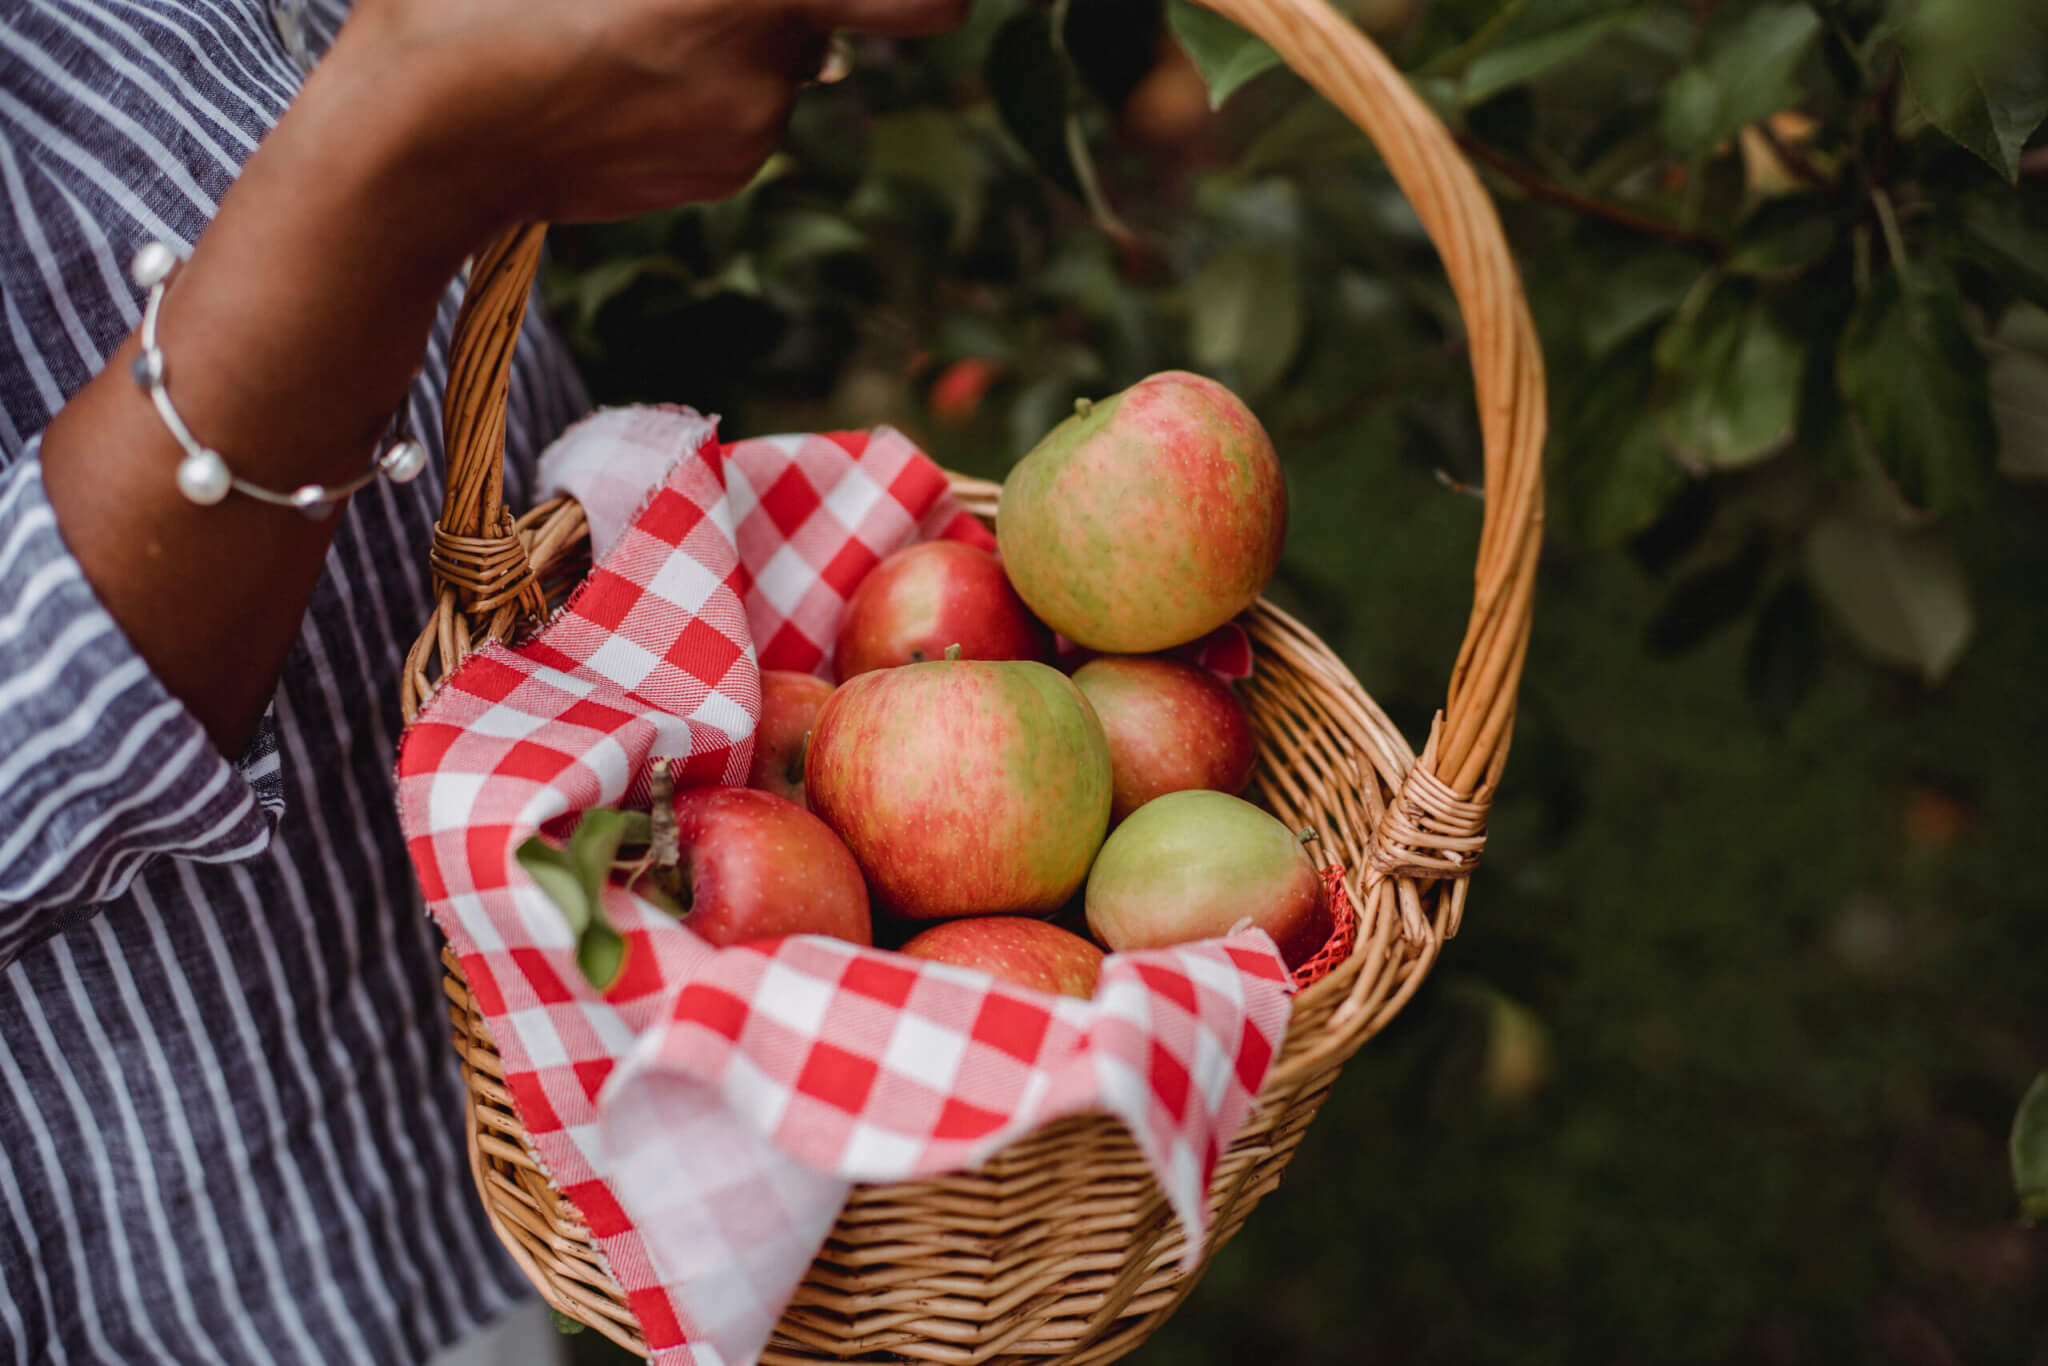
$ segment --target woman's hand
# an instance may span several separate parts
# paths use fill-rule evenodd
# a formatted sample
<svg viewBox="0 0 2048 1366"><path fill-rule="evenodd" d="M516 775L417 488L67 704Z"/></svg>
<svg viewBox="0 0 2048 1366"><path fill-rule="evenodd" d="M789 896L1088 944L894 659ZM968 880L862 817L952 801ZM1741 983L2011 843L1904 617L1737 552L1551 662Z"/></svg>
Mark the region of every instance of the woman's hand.
<svg viewBox="0 0 2048 1366"><path fill-rule="evenodd" d="M396 86L412 104L417 153L441 169L473 207L502 221L611 219L732 193L745 185L779 143L798 85L816 73L834 29L908 36L942 32L965 17L968 0L593 0L540 4L524 0L360 0L320 74Z"/></svg>
<svg viewBox="0 0 2048 1366"><path fill-rule="evenodd" d="M173 400L199 438L222 452L236 474L275 489L356 474L418 365L439 299L458 265L496 230L517 221L624 216L738 190L774 149L798 85L814 73L833 29L915 35L945 28L965 14L966 0L362 0L284 118L253 154L165 297L161 330ZM136 350L132 336L46 428L41 455L44 483L63 534L101 599L158 678L191 709L227 755L238 753L265 710L317 579L336 518L317 523L236 495L213 507L194 507L173 486L180 451L126 373Z"/></svg>

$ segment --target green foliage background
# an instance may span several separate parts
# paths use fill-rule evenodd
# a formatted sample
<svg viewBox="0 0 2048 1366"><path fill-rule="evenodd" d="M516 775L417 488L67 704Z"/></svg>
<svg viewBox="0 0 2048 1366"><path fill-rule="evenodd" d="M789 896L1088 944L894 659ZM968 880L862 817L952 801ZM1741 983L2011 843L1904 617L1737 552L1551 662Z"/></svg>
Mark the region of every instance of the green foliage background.
<svg viewBox="0 0 2048 1366"><path fill-rule="evenodd" d="M1356 1060L1288 1177L1142 1362L2048 1362L2048 1234L2020 1223L2020 1199L2048 1200L2048 1091L2013 1118L2048 1053L2048 803L2041 790L2048 572L2048 149L2032 146L2048 104L2048 14L2034 1L1358 0L1352 7L1484 166L1521 263L1552 379L1551 528L1517 740L1465 931L1403 1019ZM1177 364L1225 378L1260 410L1288 467L1293 521L1276 597L1311 621L1418 743L1438 702L1466 613L1482 483L1461 323L1428 243L1365 141L1228 25L1152 0L980 0L967 29L934 43L863 46L852 80L805 96L786 153L733 202L556 235L549 298L601 401L680 400L723 415L730 434L896 423L950 467L999 477L1072 403ZM1212 118L1176 35L1228 100Z"/></svg>

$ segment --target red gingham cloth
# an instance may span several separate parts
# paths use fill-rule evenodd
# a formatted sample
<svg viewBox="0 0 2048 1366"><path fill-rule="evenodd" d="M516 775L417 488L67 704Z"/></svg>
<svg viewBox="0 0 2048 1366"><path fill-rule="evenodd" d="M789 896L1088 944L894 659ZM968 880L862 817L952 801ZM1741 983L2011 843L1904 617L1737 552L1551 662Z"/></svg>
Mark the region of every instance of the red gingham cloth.
<svg viewBox="0 0 2048 1366"><path fill-rule="evenodd" d="M456 951L497 1046L535 1158L580 1210L660 1362L715 1366L754 1360L856 1180L899 1180L969 1166L1055 1116L1106 1109L1129 1126L1199 1255L1209 1174L1238 1129L1285 1033L1291 984L1270 940L1257 930L1182 948L1110 957L1093 1001L1051 997L962 970L807 935L714 951L680 923L618 886L607 890L605 907L630 944L622 978L600 997L577 972L567 923L513 859L526 836L644 791L651 758L672 757L693 782L742 782L759 704L758 666L810 669L825 657L847 592L885 553L925 536L988 537L950 498L942 472L897 433L769 438L720 447L711 424L682 408L602 411L563 436L543 468L595 513L606 552L566 610L528 645L480 650L438 690L404 738L398 767L400 815L427 902ZM621 530L617 510L645 502Z"/></svg>

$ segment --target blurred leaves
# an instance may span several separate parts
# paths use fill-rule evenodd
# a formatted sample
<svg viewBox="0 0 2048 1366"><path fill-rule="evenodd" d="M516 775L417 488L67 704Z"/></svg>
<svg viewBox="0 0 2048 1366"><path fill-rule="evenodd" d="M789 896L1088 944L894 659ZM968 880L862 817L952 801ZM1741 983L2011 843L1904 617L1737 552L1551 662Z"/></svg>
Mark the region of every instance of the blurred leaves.
<svg viewBox="0 0 2048 1366"><path fill-rule="evenodd" d="M2048 473L2048 205L1987 171L2015 172L2030 139L2029 19L1998 0L1437 0L1351 7L1452 124L1499 202L1545 348L1551 400L1552 554L1627 549L1658 608L1639 634L1667 653L1730 635L1747 642L1742 683L1773 716L1799 704L1833 643L1932 677L1967 635L1967 586L1945 545L1998 481ZM734 431L886 419L913 433L949 465L998 476L1081 396L1109 393L1153 370L1183 364L1217 375L1254 401L1294 470L1347 471L1368 447L1388 476L1467 486L1483 482L1464 325L1436 254L1378 155L1346 118L1297 79L1254 79L1277 63L1269 46L1188 0L983 0L961 32L926 44L875 44L847 82L805 94L786 151L735 199L624 224L559 230L547 298L598 378L601 400L684 399L723 412ZM1908 545L1861 596L1815 574L1810 542L1841 553L1851 542L1815 526L1847 508ZM1976 151L1963 150L1922 108L1957 70L1984 113ZM1303 541L1296 559L1352 563L1356 545ZM1301 570L1300 590L1344 594L1343 576ZM1915 595L1893 580L1926 565L1933 586Z"/></svg>
<svg viewBox="0 0 2048 1366"><path fill-rule="evenodd" d="M1820 35L1821 21L1813 8L1805 3L1756 6L1709 31L1699 59L1673 79L1664 96L1661 127L1673 150L1685 156L1702 152L1743 127L1793 104L1799 96L1798 71Z"/></svg>
<svg viewBox="0 0 2048 1366"><path fill-rule="evenodd" d="M1980 497L1997 447L1984 356L1965 328L1961 301L1951 282L1918 269L1902 269L1882 276L1862 300L1837 346L1835 361L1840 390L1857 433L1904 497L1916 507L1944 513L1969 505Z"/></svg>
<svg viewBox="0 0 2048 1366"><path fill-rule="evenodd" d="M1066 126L1074 76L1055 42L1050 13L1032 8L1014 17L999 29L990 47L986 70L990 92L1007 131L1030 156L1039 169L1068 194L1080 199L1083 194L1068 145Z"/></svg>
<svg viewBox="0 0 2048 1366"><path fill-rule="evenodd" d="M1817 608L1807 584L1793 577L1782 583L1767 599L1758 617L1742 662L1745 690L1771 724L1781 727L1814 690L1825 669L1825 644Z"/></svg>
<svg viewBox="0 0 2048 1366"><path fill-rule="evenodd" d="M2010 1153L2013 1177L2023 1217L2030 1221L2048 1220L2048 1071L2037 1075L2025 1094L2015 1117L2010 1140Z"/></svg>
<svg viewBox="0 0 2048 1366"><path fill-rule="evenodd" d="M1988 381L1994 418L1998 432L1998 470L2013 478L2048 479L2048 311L2021 303L2010 308L1989 343Z"/></svg>
<svg viewBox="0 0 2048 1366"><path fill-rule="evenodd" d="M1763 542L1753 540L1730 557L1691 572L1677 582L1650 623L1645 644L1655 654L1670 655L1689 650L1710 634L1731 625L1751 607L1763 579L1766 558Z"/></svg>
<svg viewBox="0 0 2048 1366"><path fill-rule="evenodd" d="M1753 464L1777 452L1791 439L1804 359L1804 350L1775 324L1757 292L1738 283L1724 283L1701 292L1659 336L1654 355L1668 387L1657 416L1665 441L1681 462L1698 469L1731 469Z"/></svg>
<svg viewBox="0 0 2048 1366"><path fill-rule="evenodd" d="M1464 68L1459 90L1465 105L1479 105L1501 92L1543 77L1582 56L1603 39L1636 17L1628 13L1615 13L1573 24L1518 43L1504 43L1479 52Z"/></svg>
<svg viewBox="0 0 2048 1366"><path fill-rule="evenodd" d="M1813 527L1806 544L1806 564L1816 590L1863 647L1878 657L1914 669L1928 685L1939 683L1960 656L1974 626L1967 579L1952 544L1938 532L1901 527L1893 523L1845 512L1828 516Z"/></svg>
<svg viewBox="0 0 2048 1366"><path fill-rule="evenodd" d="M1648 348L1628 347L1618 350L1588 374L1562 407L1559 433L1554 440L1564 459L1563 497L1570 531L1592 546L1615 546L1654 523L1685 480L1685 473L1666 451L1653 424L1640 420L1655 378Z"/></svg>
<svg viewBox="0 0 2048 1366"><path fill-rule="evenodd" d="M1296 256L1267 246L1233 245L1211 255L1197 270L1190 284L1192 298L1190 342L1196 365L1223 378L1247 398L1255 401L1286 371L1302 341L1304 318Z"/></svg>

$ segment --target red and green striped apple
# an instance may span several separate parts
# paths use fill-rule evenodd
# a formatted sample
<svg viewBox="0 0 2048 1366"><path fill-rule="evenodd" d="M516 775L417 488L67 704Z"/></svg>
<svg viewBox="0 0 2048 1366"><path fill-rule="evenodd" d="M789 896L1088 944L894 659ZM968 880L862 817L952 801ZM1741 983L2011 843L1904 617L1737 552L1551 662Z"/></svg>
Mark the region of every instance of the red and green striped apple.
<svg viewBox="0 0 2048 1366"><path fill-rule="evenodd" d="M850 847L879 903L907 919L929 920L976 914L1052 912L1080 888L1107 828L1111 797L1110 761L1101 723L1073 682L1045 664L1028 661L975 661L952 658L863 673L841 685L822 710L813 729L805 770L810 806Z"/></svg>
<svg viewBox="0 0 2048 1366"><path fill-rule="evenodd" d="M1112 398L1081 406L1016 465L1006 481L996 520L1003 566L1023 600L1040 619L1080 646L1112 653L1148 653L1188 643L1224 623L1255 601L1277 568L1286 524L1286 491L1272 443L1252 412L1223 385L1192 373L1173 371L1153 375Z"/></svg>

